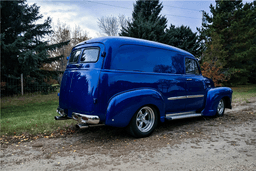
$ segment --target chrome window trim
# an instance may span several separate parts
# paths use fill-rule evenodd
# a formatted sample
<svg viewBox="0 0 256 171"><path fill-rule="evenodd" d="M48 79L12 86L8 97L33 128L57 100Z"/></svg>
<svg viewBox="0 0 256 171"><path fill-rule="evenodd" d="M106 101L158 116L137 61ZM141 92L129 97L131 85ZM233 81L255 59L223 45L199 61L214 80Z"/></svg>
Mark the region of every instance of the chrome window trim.
<svg viewBox="0 0 256 171"><path fill-rule="evenodd" d="M169 97L168 100L175 100L182 99L193 98L197 98L204 97L204 95L189 95L187 96L179 96L173 97Z"/></svg>

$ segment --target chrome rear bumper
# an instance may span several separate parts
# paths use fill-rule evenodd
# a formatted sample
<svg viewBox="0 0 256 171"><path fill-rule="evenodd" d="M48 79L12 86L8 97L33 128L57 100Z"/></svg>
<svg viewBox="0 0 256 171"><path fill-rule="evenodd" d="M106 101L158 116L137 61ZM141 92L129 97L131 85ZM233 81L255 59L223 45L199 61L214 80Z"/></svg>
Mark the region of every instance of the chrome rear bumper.
<svg viewBox="0 0 256 171"><path fill-rule="evenodd" d="M56 112L61 116L55 116L55 120L65 120L74 118L73 119L77 121L78 121L77 127L81 129L87 128L90 127L100 126L104 126L104 124L99 124L100 122L100 118L98 116L94 115L87 115L74 112L72 114L72 118L68 116L64 111L64 110L59 107L58 107Z"/></svg>
<svg viewBox="0 0 256 171"><path fill-rule="evenodd" d="M72 114L72 118L75 120L76 120L80 123L87 124L91 124L96 125L94 124L99 124L100 120L100 118L98 116L94 115L87 115L73 112Z"/></svg>

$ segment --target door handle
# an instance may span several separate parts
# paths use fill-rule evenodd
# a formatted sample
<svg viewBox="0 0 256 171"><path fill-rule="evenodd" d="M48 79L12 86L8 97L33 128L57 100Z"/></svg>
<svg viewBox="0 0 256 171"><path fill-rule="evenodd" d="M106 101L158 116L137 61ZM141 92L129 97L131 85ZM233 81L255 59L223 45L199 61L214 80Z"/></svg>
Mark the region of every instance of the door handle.
<svg viewBox="0 0 256 171"><path fill-rule="evenodd" d="M188 77L187 81L191 81L193 79L189 78Z"/></svg>

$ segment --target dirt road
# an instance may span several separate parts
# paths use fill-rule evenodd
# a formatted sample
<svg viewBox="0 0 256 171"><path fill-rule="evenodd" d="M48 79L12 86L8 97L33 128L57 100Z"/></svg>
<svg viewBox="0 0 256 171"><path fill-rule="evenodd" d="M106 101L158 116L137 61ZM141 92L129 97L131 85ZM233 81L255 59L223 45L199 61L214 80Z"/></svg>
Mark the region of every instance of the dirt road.
<svg viewBox="0 0 256 171"><path fill-rule="evenodd" d="M226 110L224 117L216 118L203 117L172 121L161 124L150 137L138 139L135 139L127 134L124 129L108 127L97 127L75 132L76 133L57 138L42 138L27 142L19 142L1 145L1 152L0 156L1 170L95 170L144 170L148 171L165 170L227 170L235 170L239 171L244 170L256 170L256 98L252 98L246 103L233 103L233 110Z"/></svg>

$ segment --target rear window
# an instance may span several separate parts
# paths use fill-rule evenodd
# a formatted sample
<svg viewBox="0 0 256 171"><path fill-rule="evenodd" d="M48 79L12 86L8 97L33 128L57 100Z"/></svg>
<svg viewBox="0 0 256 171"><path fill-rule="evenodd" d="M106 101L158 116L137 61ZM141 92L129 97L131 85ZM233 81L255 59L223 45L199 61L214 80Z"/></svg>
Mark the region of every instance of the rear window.
<svg viewBox="0 0 256 171"><path fill-rule="evenodd" d="M96 62L98 60L99 52L99 48L88 48L84 50L82 56L81 55L81 60L79 61L84 62Z"/></svg>

